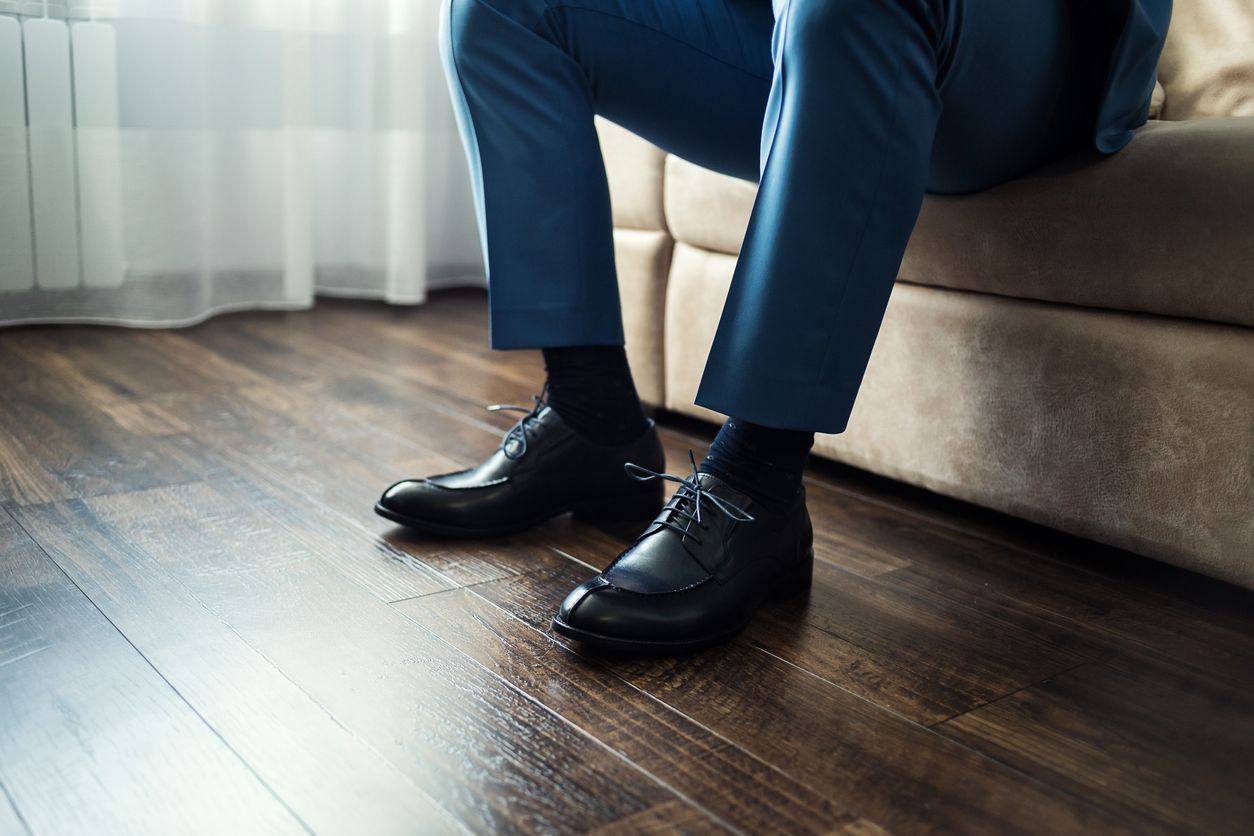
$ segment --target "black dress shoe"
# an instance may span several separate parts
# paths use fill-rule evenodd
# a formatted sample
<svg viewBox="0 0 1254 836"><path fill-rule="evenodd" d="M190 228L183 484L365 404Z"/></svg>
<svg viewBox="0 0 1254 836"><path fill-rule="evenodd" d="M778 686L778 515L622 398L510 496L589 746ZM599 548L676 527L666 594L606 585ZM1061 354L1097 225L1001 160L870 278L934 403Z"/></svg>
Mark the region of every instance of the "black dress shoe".
<svg viewBox="0 0 1254 836"><path fill-rule="evenodd" d="M802 490L790 508L780 512L766 508L710 474L697 473L694 460L692 477L685 479L628 464L628 469L641 479L678 481L678 491L634 544L601 573L577 587L564 599L552 627L559 633L600 648L635 653L680 653L698 649L730 639L748 623L757 607L767 599L788 597L809 588L813 566L812 529Z"/></svg>
<svg viewBox="0 0 1254 836"><path fill-rule="evenodd" d="M641 436L629 444L615 447L596 445L578 435L538 396L534 408L497 406L488 409L512 409L528 413L505 435L501 447L479 466L454 473L397 482L387 489L374 508L377 514L398 523L436 535L473 538L498 536L521 531L569 511L592 521L606 523L649 519L663 504L662 484L643 484L624 472L625 461L646 461L659 468L664 467L664 453L652 419Z"/></svg>

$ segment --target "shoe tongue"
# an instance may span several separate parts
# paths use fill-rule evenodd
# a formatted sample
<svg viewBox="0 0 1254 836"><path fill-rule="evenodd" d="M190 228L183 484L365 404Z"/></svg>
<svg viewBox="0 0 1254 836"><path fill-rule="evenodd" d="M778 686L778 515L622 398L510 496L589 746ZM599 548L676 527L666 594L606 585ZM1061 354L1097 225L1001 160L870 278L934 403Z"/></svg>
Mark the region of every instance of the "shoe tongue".
<svg viewBox="0 0 1254 836"><path fill-rule="evenodd" d="M699 471L697 479L703 490L735 505L747 509L752 500L749 496L738 491L715 475Z"/></svg>

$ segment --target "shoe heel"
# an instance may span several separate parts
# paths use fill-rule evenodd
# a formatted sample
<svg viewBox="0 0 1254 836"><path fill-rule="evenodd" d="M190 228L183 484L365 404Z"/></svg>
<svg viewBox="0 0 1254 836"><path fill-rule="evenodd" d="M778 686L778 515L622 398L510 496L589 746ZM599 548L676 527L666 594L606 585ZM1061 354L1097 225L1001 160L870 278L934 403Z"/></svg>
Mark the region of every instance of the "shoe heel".
<svg viewBox="0 0 1254 836"><path fill-rule="evenodd" d="M812 584L814 559L812 550L802 561L788 571L777 580L769 595L771 601L784 601L809 592Z"/></svg>
<svg viewBox="0 0 1254 836"><path fill-rule="evenodd" d="M576 506L573 510L574 518L597 525L609 525L621 523L648 521L657 515L664 504L663 492L659 490L648 490L625 497L602 500L589 501Z"/></svg>

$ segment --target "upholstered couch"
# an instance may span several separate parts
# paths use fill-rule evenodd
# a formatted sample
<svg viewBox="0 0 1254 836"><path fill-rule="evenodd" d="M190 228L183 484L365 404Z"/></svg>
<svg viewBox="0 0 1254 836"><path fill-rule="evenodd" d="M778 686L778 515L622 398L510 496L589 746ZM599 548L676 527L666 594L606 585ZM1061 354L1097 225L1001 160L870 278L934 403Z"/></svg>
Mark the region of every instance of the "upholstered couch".
<svg viewBox="0 0 1254 836"><path fill-rule="evenodd" d="M1254 588L1254 2L1250 0L1179 0L1161 64L1151 119L1130 146L1108 159L1087 152L978 195L927 197L907 252L849 429L843 435L818 437L816 452L839 461ZM711 173L655 148L606 121L600 124L614 207L616 250L629 354L644 399L673 411L714 420L720 417L692 404L755 194L755 184Z"/></svg>

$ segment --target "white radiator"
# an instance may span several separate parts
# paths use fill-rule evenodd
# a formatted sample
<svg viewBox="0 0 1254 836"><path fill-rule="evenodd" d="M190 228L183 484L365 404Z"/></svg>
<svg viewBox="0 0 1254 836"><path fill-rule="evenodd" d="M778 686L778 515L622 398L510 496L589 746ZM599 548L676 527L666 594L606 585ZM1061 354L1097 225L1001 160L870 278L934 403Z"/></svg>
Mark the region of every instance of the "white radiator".
<svg viewBox="0 0 1254 836"><path fill-rule="evenodd" d="M0 3L0 290L40 289L45 290L118 286L124 275L121 223L120 165L117 145L118 97L116 40L112 26L104 22L11 15Z"/></svg>

